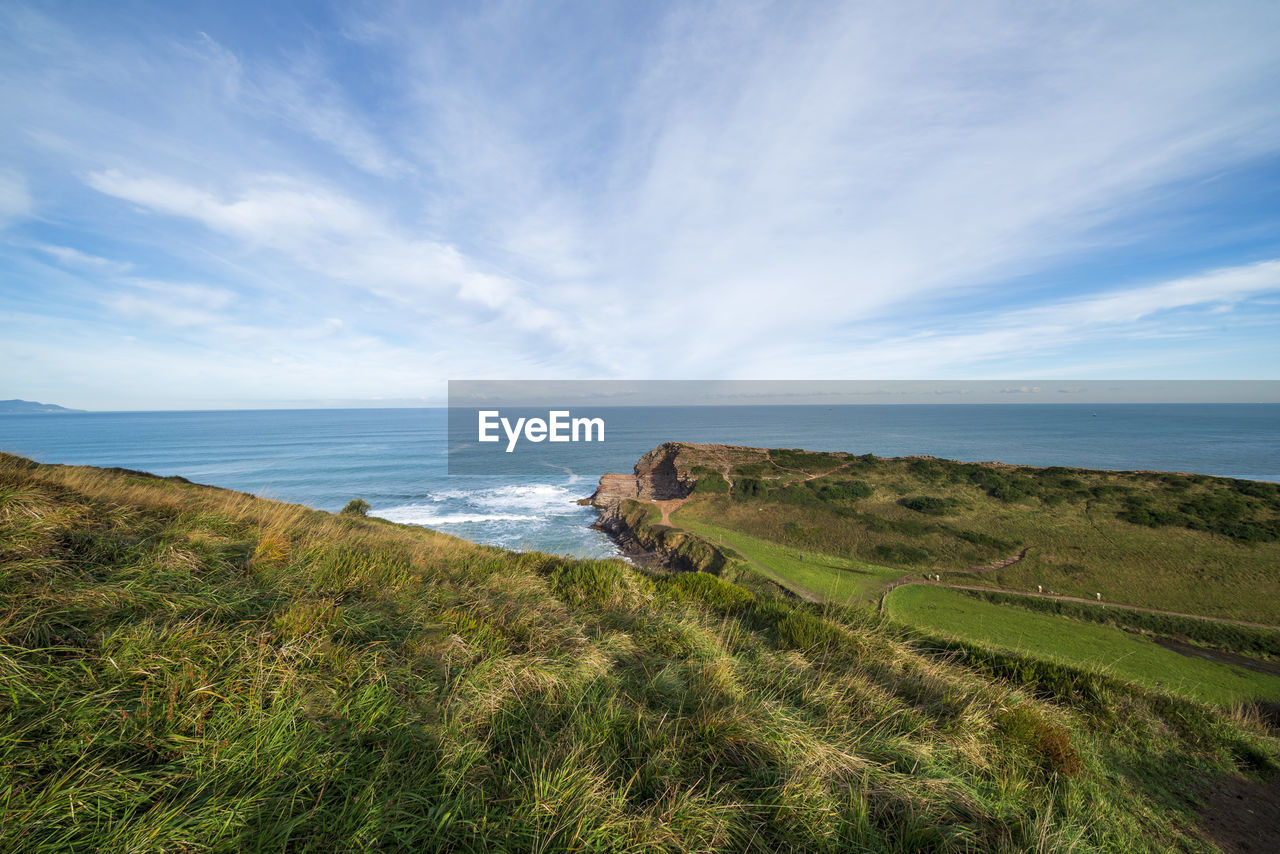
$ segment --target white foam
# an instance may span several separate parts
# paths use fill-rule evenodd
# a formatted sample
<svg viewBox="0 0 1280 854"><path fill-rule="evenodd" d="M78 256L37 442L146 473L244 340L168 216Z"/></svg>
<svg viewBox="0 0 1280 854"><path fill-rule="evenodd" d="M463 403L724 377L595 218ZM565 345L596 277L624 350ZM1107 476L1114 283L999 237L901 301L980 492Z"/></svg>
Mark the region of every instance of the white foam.
<svg viewBox="0 0 1280 854"><path fill-rule="evenodd" d="M565 485L550 483L525 483L478 487L470 490L455 488L435 490L414 502L372 510L371 514L394 522L432 526L474 523L536 522L561 517L581 515L584 511L576 502L580 496Z"/></svg>
<svg viewBox="0 0 1280 854"><path fill-rule="evenodd" d="M460 512L456 513L442 512L436 506L420 504L411 504L372 511L371 515L390 521L404 524L431 525L518 521L537 521L540 517L524 514L498 513L489 514Z"/></svg>

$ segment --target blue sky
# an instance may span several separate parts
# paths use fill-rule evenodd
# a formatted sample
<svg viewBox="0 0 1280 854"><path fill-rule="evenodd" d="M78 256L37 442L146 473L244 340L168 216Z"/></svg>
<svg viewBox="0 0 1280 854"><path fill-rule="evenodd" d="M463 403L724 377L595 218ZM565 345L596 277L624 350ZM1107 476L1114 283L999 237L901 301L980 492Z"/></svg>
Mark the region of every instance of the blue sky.
<svg viewBox="0 0 1280 854"><path fill-rule="evenodd" d="M85 408L187 408L435 401L449 378L976 379L980 378L1277 379L1280 353L1280 8L1276 3L335 3L4 3L0 19L0 394Z"/></svg>

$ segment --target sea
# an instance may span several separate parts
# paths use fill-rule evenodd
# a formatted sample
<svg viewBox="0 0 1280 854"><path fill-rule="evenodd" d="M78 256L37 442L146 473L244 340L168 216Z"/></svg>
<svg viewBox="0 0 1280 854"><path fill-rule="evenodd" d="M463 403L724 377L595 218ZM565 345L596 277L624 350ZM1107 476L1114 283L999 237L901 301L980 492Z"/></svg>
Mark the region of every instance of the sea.
<svg viewBox="0 0 1280 854"><path fill-rule="evenodd" d="M1175 471L1280 482L1280 404L957 404L905 405L618 407L606 410L606 441L583 448L572 467L529 475L449 475L447 465L447 408L0 414L0 450L49 463L123 467L210 484L334 512L357 496L372 504L372 514L396 522L427 526L480 543L586 557L617 555L613 542L590 527L596 511L575 503L592 492L601 473L630 471L638 457L665 441L707 442L895 456L923 454L952 459L1121 470Z"/></svg>

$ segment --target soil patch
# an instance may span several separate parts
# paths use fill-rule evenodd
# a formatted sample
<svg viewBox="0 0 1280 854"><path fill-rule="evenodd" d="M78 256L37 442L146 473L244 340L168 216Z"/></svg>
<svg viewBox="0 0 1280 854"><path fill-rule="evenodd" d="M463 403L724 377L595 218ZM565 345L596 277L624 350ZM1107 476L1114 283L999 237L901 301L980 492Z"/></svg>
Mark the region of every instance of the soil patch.
<svg viewBox="0 0 1280 854"><path fill-rule="evenodd" d="M1205 837L1218 845L1226 852L1245 852L1252 854L1280 851L1280 777L1259 782L1241 777L1229 777L1214 781L1203 795L1205 803L1200 810L1200 827Z"/></svg>

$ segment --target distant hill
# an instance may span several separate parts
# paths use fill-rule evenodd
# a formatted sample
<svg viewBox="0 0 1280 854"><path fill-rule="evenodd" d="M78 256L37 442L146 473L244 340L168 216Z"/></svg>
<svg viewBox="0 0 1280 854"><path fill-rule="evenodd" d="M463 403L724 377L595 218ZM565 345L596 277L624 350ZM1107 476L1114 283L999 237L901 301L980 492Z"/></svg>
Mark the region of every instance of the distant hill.
<svg viewBox="0 0 1280 854"><path fill-rule="evenodd" d="M10 400L0 400L0 414L31 413L82 412L85 410L70 409L53 404L46 404L38 402L18 399Z"/></svg>

